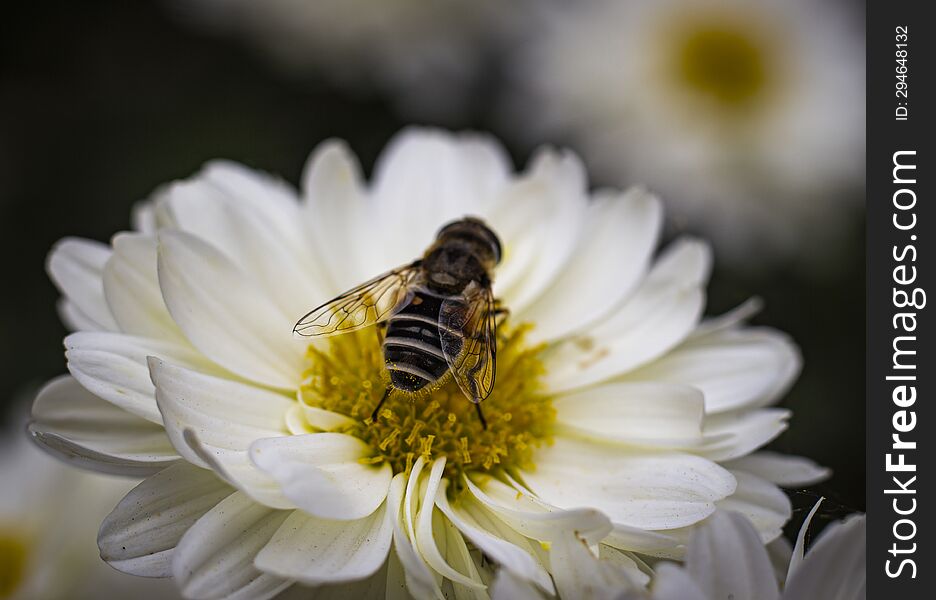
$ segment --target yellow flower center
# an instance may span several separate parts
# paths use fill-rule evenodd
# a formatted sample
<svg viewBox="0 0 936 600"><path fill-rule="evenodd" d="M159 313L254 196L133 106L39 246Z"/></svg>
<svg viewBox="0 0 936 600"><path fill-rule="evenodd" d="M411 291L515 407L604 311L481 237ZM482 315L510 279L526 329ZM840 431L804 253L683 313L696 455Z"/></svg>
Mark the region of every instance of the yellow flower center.
<svg viewBox="0 0 936 600"><path fill-rule="evenodd" d="M352 418L337 429L366 441L376 454L365 461L375 464L390 463L394 473L407 472L420 455L429 460L446 456L445 476L458 483L461 474L473 471L487 472L495 468L531 468L534 448L550 441L555 414L551 399L543 393L540 381L542 366L539 356L543 348L524 345L525 327L510 329L501 324L498 331L497 374L494 391L481 405L488 427L483 427L476 410L448 373L437 385L412 394L396 391L388 397L374 421L370 417L386 389L387 376L378 339L374 331L368 330L329 338L327 351L310 345L307 355L309 362L300 396L304 404Z"/></svg>
<svg viewBox="0 0 936 600"><path fill-rule="evenodd" d="M719 19L698 21L691 19L672 30L670 39L673 44L670 70L679 86L712 100L725 109L734 110L753 105L772 83L770 59L766 41L756 37L756 27L745 27L740 23L723 22Z"/></svg>
<svg viewBox="0 0 936 600"><path fill-rule="evenodd" d="M30 547L27 540L24 536L0 526L0 598L10 598L24 582L27 571Z"/></svg>

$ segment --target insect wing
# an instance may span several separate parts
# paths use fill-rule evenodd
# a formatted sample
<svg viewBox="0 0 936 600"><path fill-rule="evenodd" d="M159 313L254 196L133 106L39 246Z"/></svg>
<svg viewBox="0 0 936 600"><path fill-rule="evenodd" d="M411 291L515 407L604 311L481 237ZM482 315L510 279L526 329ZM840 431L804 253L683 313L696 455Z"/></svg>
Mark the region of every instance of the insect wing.
<svg viewBox="0 0 936 600"><path fill-rule="evenodd" d="M390 271L360 285L309 312L298 321L293 330L295 334L306 337L325 336L350 332L371 326L387 319L407 305L413 296L412 286L421 279L420 263L417 261L409 265Z"/></svg>
<svg viewBox="0 0 936 600"><path fill-rule="evenodd" d="M463 295L444 300L440 310L439 327L442 351L457 383L464 393L472 402L479 403L489 396L494 386L496 366L496 343L495 304L491 290L472 282Z"/></svg>

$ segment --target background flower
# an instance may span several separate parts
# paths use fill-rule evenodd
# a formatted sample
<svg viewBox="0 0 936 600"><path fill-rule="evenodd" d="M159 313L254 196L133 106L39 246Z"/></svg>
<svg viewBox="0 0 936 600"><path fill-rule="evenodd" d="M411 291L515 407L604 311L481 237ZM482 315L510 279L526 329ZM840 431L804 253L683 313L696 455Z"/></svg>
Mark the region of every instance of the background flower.
<svg viewBox="0 0 936 600"><path fill-rule="evenodd" d="M102 595L137 598L141 600L177 598L178 594L170 582L136 578L119 572L99 559L96 542L98 525L113 504L135 485L136 481L90 473L73 468L45 454L24 435L26 418L17 418L2 431L0 442L0 543L0 597L27 600L99 599Z"/></svg>
<svg viewBox="0 0 936 600"><path fill-rule="evenodd" d="M665 196L676 225L713 235L721 259L763 269L764 261L797 261L799 268L815 268L825 255L838 250L860 207L864 162L864 55L861 22L852 22L840 3L731 0L593 0L574 4L543 3L541 29L519 53L510 70L516 82L509 118L527 125L517 131L532 140L559 137L579 149L600 180L618 185L639 180Z"/></svg>

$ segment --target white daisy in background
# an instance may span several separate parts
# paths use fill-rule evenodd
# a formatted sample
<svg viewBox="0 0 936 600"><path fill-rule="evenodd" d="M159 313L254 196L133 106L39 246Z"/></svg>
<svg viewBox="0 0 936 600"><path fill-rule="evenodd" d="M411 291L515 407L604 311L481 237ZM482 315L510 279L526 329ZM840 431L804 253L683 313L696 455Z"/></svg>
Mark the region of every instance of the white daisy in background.
<svg viewBox="0 0 936 600"><path fill-rule="evenodd" d="M412 116L454 116L474 91L485 64L501 40L507 39L522 21L517 3L494 0L444 0L436 3L417 0L320 0L313 2L302 0L269 0L262 2L247 0L200 0L193 2L176 0L168 3L184 22L203 30L234 34L254 45L271 59L274 65L299 78L321 75L352 89L375 88L392 93L400 109Z"/></svg>
<svg viewBox="0 0 936 600"><path fill-rule="evenodd" d="M671 218L680 226L699 228L714 236L719 257L742 264L761 264L765 259L788 260L813 253L805 263L809 268L837 248L837 238L860 213L864 170L864 30L840 4L808 0L591 0L577 3L544 3L540 12L541 28L511 66L515 95L509 99L511 123L521 118L523 135L534 134L534 141L561 138L569 141L601 181L619 185L639 181L662 193Z"/></svg>
<svg viewBox="0 0 936 600"><path fill-rule="evenodd" d="M777 486L806 484L827 474L807 460L756 451L785 429L789 411L772 407L800 371L799 352L784 334L743 324L752 306L701 322L711 253L702 241L682 238L654 257L662 216L659 201L641 190L588 192L584 169L572 154L544 149L517 175L496 141L480 136L411 129L395 138L379 160L368 186L354 157L341 142L326 142L311 156L299 194L282 182L231 163L213 162L193 179L168 185L137 210L135 231L117 234L111 244L65 239L50 254L49 272L63 294L61 313L74 332L65 339L69 375L48 385L36 400L32 430L38 441L83 467L149 476L105 518L99 540L102 557L121 571L148 576L174 576L186 597L270 597L296 582L344 595L409 594L416 598L485 597L496 566L547 593L568 588L567 540L573 531L641 579L643 555L679 558L691 528L722 509L747 514L765 542L776 538L790 515L790 503ZM493 290L511 312L499 340L496 387L483 406L489 427L482 428L472 405L451 382L417 403L392 395L375 423L365 423L385 388L378 339L369 329L310 344L292 338L292 326L306 311L352 286L420 255L441 225L468 214L485 219L505 246Z"/></svg>
<svg viewBox="0 0 936 600"><path fill-rule="evenodd" d="M621 600L721 600L730 599L789 600L815 599L864 600L866 596L866 517L855 513L842 521L828 525L806 551L805 542L810 523L818 507L818 503L805 520L792 552L787 542L785 555L779 559L768 552L750 521L738 513L718 512L696 529L690 537L684 565L663 561L656 565L647 590L613 562L596 558L579 539L570 543L571 570L579 584L576 596L583 599L614 598ZM493 599L498 600L540 600L544 596L534 587L502 570L493 586Z"/></svg>
<svg viewBox="0 0 936 600"><path fill-rule="evenodd" d="M15 426L4 428L0 442L0 537L0 598L28 600L76 600L106 597L124 598L131 597L139 600L177 598L178 594L169 582L143 579L120 573L98 559L96 544L98 526L113 504L126 494L138 481L101 475L73 469L45 454L32 443L24 431L24 420L16 419Z"/></svg>

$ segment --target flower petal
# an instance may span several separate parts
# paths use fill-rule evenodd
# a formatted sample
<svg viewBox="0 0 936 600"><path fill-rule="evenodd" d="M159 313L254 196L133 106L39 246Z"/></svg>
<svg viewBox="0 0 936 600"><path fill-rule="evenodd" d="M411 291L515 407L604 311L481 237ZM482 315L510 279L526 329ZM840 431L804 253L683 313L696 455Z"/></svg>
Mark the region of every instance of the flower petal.
<svg viewBox="0 0 936 600"><path fill-rule="evenodd" d="M375 512L383 502L389 488L392 472L389 463L378 466L362 464L360 459L372 456L374 451L360 439L340 433L315 433L257 440L250 445L249 454L254 464L277 481L283 490L283 494L304 511L320 519L359 520Z"/></svg>
<svg viewBox="0 0 936 600"><path fill-rule="evenodd" d="M225 598L229 600L262 600L274 597L290 585L291 581L259 571L253 564L255 556L268 542L290 513L271 509L255 502L240 492L235 492L223 500L202 516L186 532L178 543L172 557L172 575L176 580L183 595L188 598Z"/></svg>
<svg viewBox="0 0 936 600"><path fill-rule="evenodd" d="M214 160L192 179L170 185L158 201L171 216L174 226L191 234L218 250L260 287L268 292L269 296L294 322L312 306L319 304L328 290L322 277L324 272L312 253L312 247L303 228L295 191L282 181L235 163Z"/></svg>
<svg viewBox="0 0 936 600"><path fill-rule="evenodd" d="M704 401L702 393L686 385L649 382L630 383L624 382L612 382L576 391L559 397L554 402L557 422L563 433L595 440L651 447L686 448L701 444Z"/></svg>
<svg viewBox="0 0 936 600"><path fill-rule="evenodd" d="M155 236L123 232L112 239L113 252L104 269L103 276L103 288L108 305L121 331L133 335L186 343L184 337L167 310L159 285L157 274L157 244Z"/></svg>
<svg viewBox="0 0 936 600"><path fill-rule="evenodd" d="M658 260L640 286L616 312L584 335L570 340L556 348L545 357L547 375L546 382L550 390L559 392L596 383L624 373L659 357L684 340L698 322L704 303L703 285L708 275L711 260L709 248L700 242L687 240L674 242Z"/></svg>
<svg viewBox="0 0 936 600"><path fill-rule="evenodd" d="M559 537L553 542L550 551L550 569L561 598L579 598L583 600L609 600L622 597L625 592L638 590L638 586L630 579L626 570L615 564L607 561L601 561L592 554L585 541L571 531Z"/></svg>
<svg viewBox="0 0 936 600"><path fill-rule="evenodd" d="M167 577L171 575L171 560L174 549L185 532L203 515L235 491L211 472L183 462L178 463L145 480L127 494L102 523L98 538L101 557L115 568L126 573L150 577Z"/></svg>
<svg viewBox="0 0 936 600"><path fill-rule="evenodd" d="M744 598L752 600L775 600L779 592L772 566L762 542L753 526L741 515L729 512L715 514L691 536L686 558L686 569L708 598ZM796 596L804 598L811 596Z"/></svg>
<svg viewBox="0 0 936 600"><path fill-rule="evenodd" d="M135 416L91 394L70 376L62 376L51 381L41 389L32 408L32 421L29 425L29 431L42 446L58 457L78 466L110 474L137 476L151 475L179 460L162 427Z"/></svg>
<svg viewBox="0 0 936 600"><path fill-rule="evenodd" d="M443 474L446 460L444 456L433 462L430 472L425 478L423 486L425 490L424 494L416 500L419 509L413 520L413 537L417 549L428 565L438 573L453 582L474 589L484 589L484 585L457 571L445 560L436 542L433 526L435 521L442 528L441 513L436 513L435 500ZM419 470L415 465L410 476L419 479L419 472L423 469L423 464L418 464ZM422 487L417 484L408 488Z"/></svg>
<svg viewBox="0 0 936 600"><path fill-rule="evenodd" d="M534 585L512 574L511 571L505 568L500 568L491 587L491 600L546 600L546 596L541 593Z"/></svg>
<svg viewBox="0 0 936 600"><path fill-rule="evenodd" d="M406 474L398 473L392 479L386 502L393 530L393 546L405 579L405 590L399 589L394 584L395 572L392 555L388 577L388 593L401 592L400 597L406 597L405 592L418 599L431 598L438 600L444 600L439 585L430 569L415 547L408 529L411 530L404 521L403 505L408 485ZM438 497L444 497L444 492Z"/></svg>
<svg viewBox="0 0 936 600"><path fill-rule="evenodd" d="M335 295L373 277L385 269L382 255L376 248L380 222L374 217L370 200L362 178L360 164L342 140L329 140L320 144L311 155L304 170L302 183L303 199L302 214L312 242L327 274L331 295Z"/></svg>
<svg viewBox="0 0 936 600"><path fill-rule="evenodd" d="M521 535L541 541L551 541L569 532L573 532L591 543L596 543L603 539L612 529L611 523L605 515L594 509L561 510L545 504L517 489L491 477L481 477L478 485L466 476L465 483L468 491L473 497Z"/></svg>
<svg viewBox="0 0 936 600"><path fill-rule="evenodd" d="M434 238L438 229L447 222L469 215L484 216L507 181L509 162L498 144L492 138L475 134L454 135L436 130L410 128L395 137L379 157L374 169L372 190L374 205L385 247L384 268L406 263L421 255Z"/></svg>
<svg viewBox="0 0 936 600"><path fill-rule="evenodd" d="M687 571L672 563L662 563L657 566L652 583L652 600L713 600L700 587Z"/></svg>
<svg viewBox="0 0 936 600"><path fill-rule="evenodd" d="M436 504L442 512L463 535L485 554L504 568L510 569L515 575L533 583L551 595L555 592L554 587L547 571L536 556L532 553L531 541L519 534L470 497L462 496L458 505L450 504L444 489L436 497ZM445 480L443 487L448 486ZM538 547L538 542L532 542Z"/></svg>
<svg viewBox="0 0 936 600"><path fill-rule="evenodd" d="M822 533L802 562L788 577L783 598L790 600L801 598L834 598L838 600L863 600L866 596L866 519L864 515L853 515L842 522L829 525Z"/></svg>
<svg viewBox="0 0 936 600"><path fill-rule="evenodd" d="M706 418L704 428L704 442L701 447L692 451L713 460L721 462L746 455L765 445L786 430L791 412L785 409L760 409L717 414Z"/></svg>
<svg viewBox="0 0 936 600"><path fill-rule="evenodd" d="M300 380L304 364L301 344L292 338L291 331L297 317L286 314L275 304L258 283L247 275L218 250L190 234L175 230L161 230L159 240L158 270L160 286L171 315L193 345L214 361L235 373L262 384L282 388L293 388Z"/></svg>
<svg viewBox="0 0 936 600"><path fill-rule="evenodd" d="M759 533L764 544L769 542L781 535L783 527L791 516L791 507L789 499L777 486L758 476L739 471L731 471L737 481L737 490L729 497L717 503L718 512L731 511L744 515L753 525Z"/></svg>
<svg viewBox="0 0 936 600"><path fill-rule="evenodd" d="M520 321L535 323L535 328L531 332L531 341L546 341L559 339L596 321L626 298L646 272L662 223L662 209L658 199L641 189L633 189L619 194L603 194L596 196L587 208L587 214L580 241L567 264L548 290L517 316Z"/></svg>
<svg viewBox="0 0 936 600"><path fill-rule="evenodd" d="M350 521L346 520L341 521L321 519L297 510L292 512L256 557L256 567L264 571L311 585L331 584L363 580L377 572L386 561L392 538L392 525L387 509L387 502L383 502L379 509L362 519Z"/></svg>
<svg viewBox="0 0 936 600"><path fill-rule="evenodd" d="M224 478L259 502L275 508L295 508L294 504L283 497L277 482L254 466L247 453L250 444L259 439L288 435L284 416L294 401L282 395L245 384L192 371L151 357L149 364L151 375L156 388L156 398L170 440L181 456L193 463L214 469Z"/></svg>
<svg viewBox="0 0 936 600"><path fill-rule="evenodd" d="M56 243L48 257L46 267L48 274L60 292L64 295L67 308L63 309L64 314L69 315L80 316L81 323L70 323L95 330L117 331L118 327L109 309L105 299L102 278L104 267L112 252L107 246L98 242L75 238L65 238Z"/></svg>
<svg viewBox="0 0 936 600"><path fill-rule="evenodd" d="M580 238L588 201L583 167L577 158L569 153L562 153L549 150L542 151L533 158L526 173L505 189L497 205L487 217L503 245L504 257L497 269L494 290L510 309L519 314L548 289L570 258Z"/></svg>
<svg viewBox="0 0 936 600"><path fill-rule="evenodd" d="M120 408L156 424L161 424L163 420L156 405L155 392L146 361L148 356L156 356L184 366L207 371L218 371L218 368L191 347L174 343L110 332L77 332L65 338L66 356L70 373L89 391Z"/></svg>
<svg viewBox="0 0 936 600"><path fill-rule="evenodd" d="M727 471L711 461L694 456L672 452L639 452L621 453L618 449L557 437L553 445L538 450L535 457L536 469L522 472L524 480L535 494L550 504L563 508L596 508L609 516L614 523L651 530L676 528L692 524L706 517L715 510L715 502L729 496L735 489L735 478Z"/></svg>
<svg viewBox="0 0 936 600"><path fill-rule="evenodd" d="M766 451L762 451L724 463L724 466L732 470L743 471L757 475L773 483L786 488L811 486L828 478L831 474L831 470L820 466L808 458L787 455Z"/></svg>
<svg viewBox="0 0 936 600"><path fill-rule="evenodd" d="M626 379L634 381L638 380L682 383L699 388L705 394L706 412L710 414L743 408L755 408L771 404L787 390L799 373L801 360L798 350L785 334L766 328L747 328L722 330L690 340L657 361L628 374Z"/></svg>

